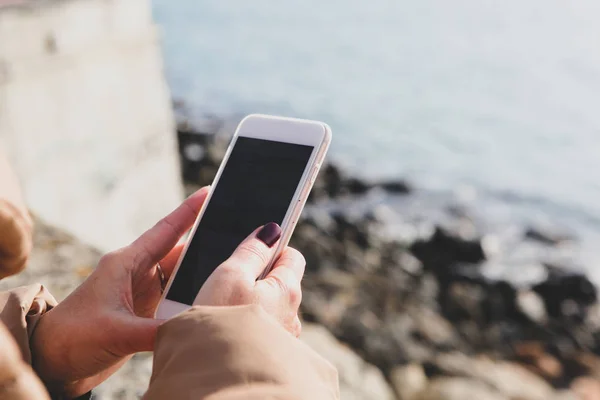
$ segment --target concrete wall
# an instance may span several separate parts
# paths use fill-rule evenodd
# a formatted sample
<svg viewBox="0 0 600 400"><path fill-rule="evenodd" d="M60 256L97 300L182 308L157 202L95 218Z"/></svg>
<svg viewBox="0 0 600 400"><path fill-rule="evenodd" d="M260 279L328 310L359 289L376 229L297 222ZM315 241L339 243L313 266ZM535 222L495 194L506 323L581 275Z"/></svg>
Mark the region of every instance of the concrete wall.
<svg viewBox="0 0 600 400"><path fill-rule="evenodd" d="M30 2L0 8L0 144L5 146L23 185L26 198L31 209L47 221L70 231L83 240L105 250L123 246L177 205L183 193L179 175L173 117L168 89L164 77L157 30L152 21L148 0L59 0Z"/></svg>

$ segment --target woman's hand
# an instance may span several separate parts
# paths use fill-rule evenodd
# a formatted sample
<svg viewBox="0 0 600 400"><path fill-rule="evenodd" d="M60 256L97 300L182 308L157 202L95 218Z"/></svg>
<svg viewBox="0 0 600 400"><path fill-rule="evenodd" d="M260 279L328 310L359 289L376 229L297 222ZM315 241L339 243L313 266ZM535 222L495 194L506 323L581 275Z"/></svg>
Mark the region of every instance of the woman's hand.
<svg viewBox="0 0 600 400"><path fill-rule="evenodd" d="M305 268L305 260L301 253L292 248L287 247L278 258L269 274L262 280L257 280L268 265L273 256L276 249L276 245L281 235L281 229L276 223L270 223L256 230L245 241L240 244L231 257L218 267L204 284L195 300L194 305L229 306L234 305L259 304L292 334L299 336L301 328L298 312L302 297L301 282Z"/></svg>
<svg viewBox="0 0 600 400"><path fill-rule="evenodd" d="M203 188L190 197L174 211L155 225L129 246L103 256L94 272L69 296L41 318L34 332L31 343L34 368L51 392L73 397L86 393L116 371L132 353L152 350L156 331L162 321L153 319L153 314L161 295L161 281L157 267L159 261L167 279L172 271L182 249L177 243L181 237L193 224L208 192L208 188Z"/></svg>
<svg viewBox="0 0 600 400"><path fill-rule="evenodd" d="M159 262L167 280L183 248L176 243L193 224L208 192L208 188L204 188L187 199L184 203L129 246L104 256L95 270L82 285L57 306L41 318L31 340L34 369L52 392L70 397L76 397L89 391L110 376L134 353L153 350L157 328L163 322L152 318L161 295L161 281L157 267ZM196 305L233 305L253 303L260 304L294 334L299 334L300 328L297 312L301 298L300 281L304 271L304 258L296 251L289 248L285 250L266 279L255 282L273 254L281 230L274 224L269 224L255 232L239 246L235 253L210 276L197 297Z"/></svg>

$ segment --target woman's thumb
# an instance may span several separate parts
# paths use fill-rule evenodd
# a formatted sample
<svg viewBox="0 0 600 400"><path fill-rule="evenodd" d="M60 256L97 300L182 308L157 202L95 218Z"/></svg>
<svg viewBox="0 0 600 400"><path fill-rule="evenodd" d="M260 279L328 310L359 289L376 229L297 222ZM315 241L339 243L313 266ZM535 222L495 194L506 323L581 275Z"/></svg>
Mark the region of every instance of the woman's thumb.
<svg viewBox="0 0 600 400"><path fill-rule="evenodd" d="M260 276L274 256L277 247L276 245L281 236L282 231L279 225L272 222L261 227L256 230L246 239L239 245L232 255L224 264L231 268L240 268L244 274L254 281Z"/></svg>

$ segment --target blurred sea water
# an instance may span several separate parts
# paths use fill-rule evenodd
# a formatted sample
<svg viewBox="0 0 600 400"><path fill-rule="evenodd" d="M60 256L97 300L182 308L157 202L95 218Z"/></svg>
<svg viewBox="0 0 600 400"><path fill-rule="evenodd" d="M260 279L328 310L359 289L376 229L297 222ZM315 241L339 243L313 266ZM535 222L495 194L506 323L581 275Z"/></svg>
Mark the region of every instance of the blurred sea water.
<svg viewBox="0 0 600 400"><path fill-rule="evenodd" d="M422 189L438 193L473 193L480 210L492 219L521 219L535 224L548 222L577 233L583 241L581 251L586 264L600 278L600 265L596 263L596 245L600 242L600 26L600 2L589 0L572 1L542 0L500 2L488 0L401 0L341 1L297 0L285 1L153 0L154 16L161 28L167 75L175 99L181 99L195 111L221 114L261 112L325 120L335 131L331 157L365 178L406 176Z"/></svg>

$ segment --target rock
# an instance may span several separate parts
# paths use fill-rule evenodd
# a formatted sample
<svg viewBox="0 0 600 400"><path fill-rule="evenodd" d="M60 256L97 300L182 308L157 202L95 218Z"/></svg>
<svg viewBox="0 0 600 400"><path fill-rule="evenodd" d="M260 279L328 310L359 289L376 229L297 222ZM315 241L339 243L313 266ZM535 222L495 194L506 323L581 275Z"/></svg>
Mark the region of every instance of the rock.
<svg viewBox="0 0 600 400"><path fill-rule="evenodd" d="M335 332L339 339L358 351L365 360L379 368L387 376L395 366L405 364L408 360L418 361L425 360L431 356L431 349L410 336L414 325L410 316L394 314L387 320L381 320L371 311L350 309L346 313Z"/></svg>
<svg viewBox="0 0 600 400"><path fill-rule="evenodd" d="M328 197L328 195L324 187L317 185L315 185L310 192L307 200L307 204L313 204L321 202L327 201Z"/></svg>
<svg viewBox="0 0 600 400"><path fill-rule="evenodd" d="M416 242L410 247L410 251L419 259L423 262L424 267L427 269L444 273L451 267L460 264L475 264L484 261L486 258L483 248L479 240L465 240L439 227L437 227L432 237L428 240L421 240Z"/></svg>
<svg viewBox="0 0 600 400"><path fill-rule="evenodd" d="M342 194L343 184L343 178L341 170L333 164L328 164L320 172L318 181L316 185L318 187L323 187L326 193L329 198L334 198L338 197Z"/></svg>
<svg viewBox="0 0 600 400"><path fill-rule="evenodd" d="M344 251L342 245L333 238L323 234L320 230L308 223L301 223L296 228L295 233L291 240L291 245L298 249L304 256L306 260L306 267L308 274L312 273L316 273L320 270L325 269L330 264L333 269L338 262L342 260L344 255Z"/></svg>
<svg viewBox="0 0 600 400"><path fill-rule="evenodd" d="M387 374L394 366L402 364L406 362L410 359L420 359L413 354L407 357L405 350L394 335L388 331L374 331L367 330L364 334L363 354L365 359L376 366L382 371ZM414 349L409 346L405 346L409 350Z"/></svg>
<svg viewBox="0 0 600 400"><path fill-rule="evenodd" d="M322 291L306 288L303 292L303 300L301 306L301 313L304 320L310 322L322 324L331 330L336 329L346 310L346 304L343 302L325 295Z"/></svg>
<svg viewBox="0 0 600 400"><path fill-rule="evenodd" d="M463 282L453 282L445 284L439 295L440 303L441 308L445 317L452 321L470 320L477 321L481 321L484 316L481 306L486 296L485 290L479 285L474 285Z"/></svg>
<svg viewBox="0 0 600 400"><path fill-rule="evenodd" d="M437 301L440 291L440 284L433 274L425 272L421 277L420 275L419 280L413 287L414 291L411 295L415 302L425 307L431 308L435 310L439 310L438 301Z"/></svg>
<svg viewBox="0 0 600 400"><path fill-rule="evenodd" d="M590 377L582 377L577 379L572 383L571 388L573 392L577 395L580 400L596 400L600 399L600 381Z"/></svg>
<svg viewBox="0 0 600 400"><path fill-rule="evenodd" d="M375 206L364 215L366 220L378 223L382 225L394 221L398 218L398 214L393 208L388 205L384 204L380 204Z"/></svg>
<svg viewBox="0 0 600 400"><path fill-rule="evenodd" d="M532 290L540 295L544 302L548 313L551 317L558 318L567 318L579 320L585 318L586 308L596 302L598 297L595 285L583 274L566 272L561 274L552 273L547 280L534 286ZM574 307L566 308L564 303L569 300L572 302L566 304Z"/></svg>
<svg viewBox="0 0 600 400"><path fill-rule="evenodd" d="M577 395L569 390L559 390L548 400L583 400Z"/></svg>
<svg viewBox="0 0 600 400"><path fill-rule="evenodd" d="M530 370L536 374L543 377L549 381L557 380L561 377L563 372L563 368L560 362L554 357L548 354L545 354L533 360Z"/></svg>
<svg viewBox="0 0 600 400"><path fill-rule="evenodd" d="M468 378L460 378L456 377L452 378L445 377L435 379L418 395L413 399L418 400L511 400L510 398L502 395L489 386L477 380Z"/></svg>
<svg viewBox="0 0 600 400"><path fill-rule="evenodd" d="M498 281L490 284L487 288L487 295L484 299L483 304L483 312L486 317L485 320L488 323L505 320L506 319L516 320L521 319L521 314L518 309L516 302L517 298L517 291L508 281Z"/></svg>
<svg viewBox="0 0 600 400"><path fill-rule="evenodd" d="M358 356L348 348L339 343L325 328L316 325L306 324L303 328L301 339L334 365L338 371L340 383L340 390L341 398L351 400L385 400L387 399L392 400L396 397L386 381L382 373L376 368L366 363Z"/></svg>
<svg viewBox="0 0 600 400"><path fill-rule="evenodd" d="M336 226L336 222L327 211L320 209L315 210L311 210L312 212L306 218L303 222L312 225L316 227L320 230L325 233L334 233Z"/></svg>
<svg viewBox="0 0 600 400"><path fill-rule="evenodd" d="M344 186L348 192L353 195L362 195L368 192L372 187L372 185L364 181L357 178L349 178L344 182Z"/></svg>
<svg viewBox="0 0 600 400"><path fill-rule="evenodd" d="M346 215L342 213L336 213L331 216L337 224L337 228L334 235L338 241L351 243L356 245L363 250L369 248L372 242L373 237L369 234L368 225L359 223L353 221Z"/></svg>
<svg viewBox="0 0 600 400"><path fill-rule="evenodd" d="M569 241L573 241L573 237L566 234L557 232L553 232L549 230L545 230L541 228L537 228L531 227L526 230L524 234L525 238L539 242L546 245L552 246L556 246Z"/></svg>
<svg viewBox="0 0 600 400"><path fill-rule="evenodd" d="M481 240L482 247L487 259L492 258L500 254L501 248L501 241L499 237L495 235L491 234L486 234Z"/></svg>
<svg viewBox="0 0 600 400"><path fill-rule="evenodd" d="M526 318L517 306L517 290L509 283L505 281L491 281L480 275L478 271L463 271L457 270L443 275L439 278L442 285L439 296L439 303L445 317L451 321L471 320L480 325L486 326L495 323L509 321L524 322Z"/></svg>
<svg viewBox="0 0 600 400"><path fill-rule="evenodd" d="M381 182L375 185L378 187L380 187L384 190L390 193L396 194L400 194L404 195L412 193L412 188L407 182L399 180L400 181L391 181Z"/></svg>
<svg viewBox="0 0 600 400"><path fill-rule="evenodd" d="M411 274L416 275L423 273L423 264L415 257L411 254L405 251L401 251L399 254L395 265L399 266L405 271Z"/></svg>
<svg viewBox="0 0 600 400"><path fill-rule="evenodd" d="M214 160L210 159L208 149L214 135L202 134L187 127L178 127L178 145L180 157L181 172L184 182L193 183L199 186L203 186L207 183L201 178L200 174L203 168L218 167Z"/></svg>
<svg viewBox="0 0 600 400"><path fill-rule="evenodd" d="M410 307L409 311L405 314L399 314L389 315L384 321L384 332L393 339L390 354L387 359L394 364L383 370L388 376L395 365L403 364L409 362L416 362L421 363L431 358L436 353L436 346L429 343L424 331L421 331L414 316L421 310ZM396 356L393 359L392 355Z"/></svg>
<svg viewBox="0 0 600 400"><path fill-rule="evenodd" d="M543 344L539 342L524 342L516 345L514 349L516 360L535 374L542 377L550 382L558 382L564 374L563 366L556 357L546 352Z"/></svg>
<svg viewBox="0 0 600 400"><path fill-rule="evenodd" d="M518 309L526 316L532 321L538 324L545 324L548 319L543 299L533 291L527 290L527 291L518 292L516 301Z"/></svg>
<svg viewBox="0 0 600 400"><path fill-rule="evenodd" d="M516 304L519 312L532 322L539 325L545 325L548 321L548 315L547 315L544 303L541 297L531 290L524 291L519 291L516 300Z"/></svg>
<svg viewBox="0 0 600 400"><path fill-rule="evenodd" d="M358 288L360 283L356 278L356 276L348 272L337 269L329 268L324 270L316 277L319 287L328 293L335 293L339 291L352 291ZM313 279L313 277L309 277L308 279Z"/></svg>
<svg viewBox="0 0 600 400"><path fill-rule="evenodd" d="M465 240L472 240L477 238L477 228L472 220L467 217L462 218L457 218L445 220L440 223L440 228L446 232L451 234L456 237ZM484 246L486 242L485 237L480 238L482 239L478 239L481 243L481 247L485 250Z"/></svg>
<svg viewBox="0 0 600 400"><path fill-rule="evenodd" d="M584 373L580 373L580 375L588 375L596 380L600 381L600 358L598 355L591 353L582 353L577 355L573 361L584 370Z"/></svg>
<svg viewBox="0 0 600 400"><path fill-rule="evenodd" d="M415 364L410 364L403 366L394 368L390 375L390 381L399 399L400 400L416 400L418 395L424 390L428 383L428 379L421 365Z"/></svg>
<svg viewBox="0 0 600 400"><path fill-rule="evenodd" d="M459 353L450 353L436 357L433 362L440 372L446 375L459 376L479 381L492 388L501 395L510 399L545 400L551 398L553 391L550 385L541 378L535 375L524 367L514 363L502 361L494 361L490 359L481 357L477 358L471 358Z"/></svg>
<svg viewBox="0 0 600 400"><path fill-rule="evenodd" d="M415 324L415 329L424 340L438 347L448 346L454 343L455 339L454 327L445 319L431 309L422 308L416 312L414 316Z"/></svg>

